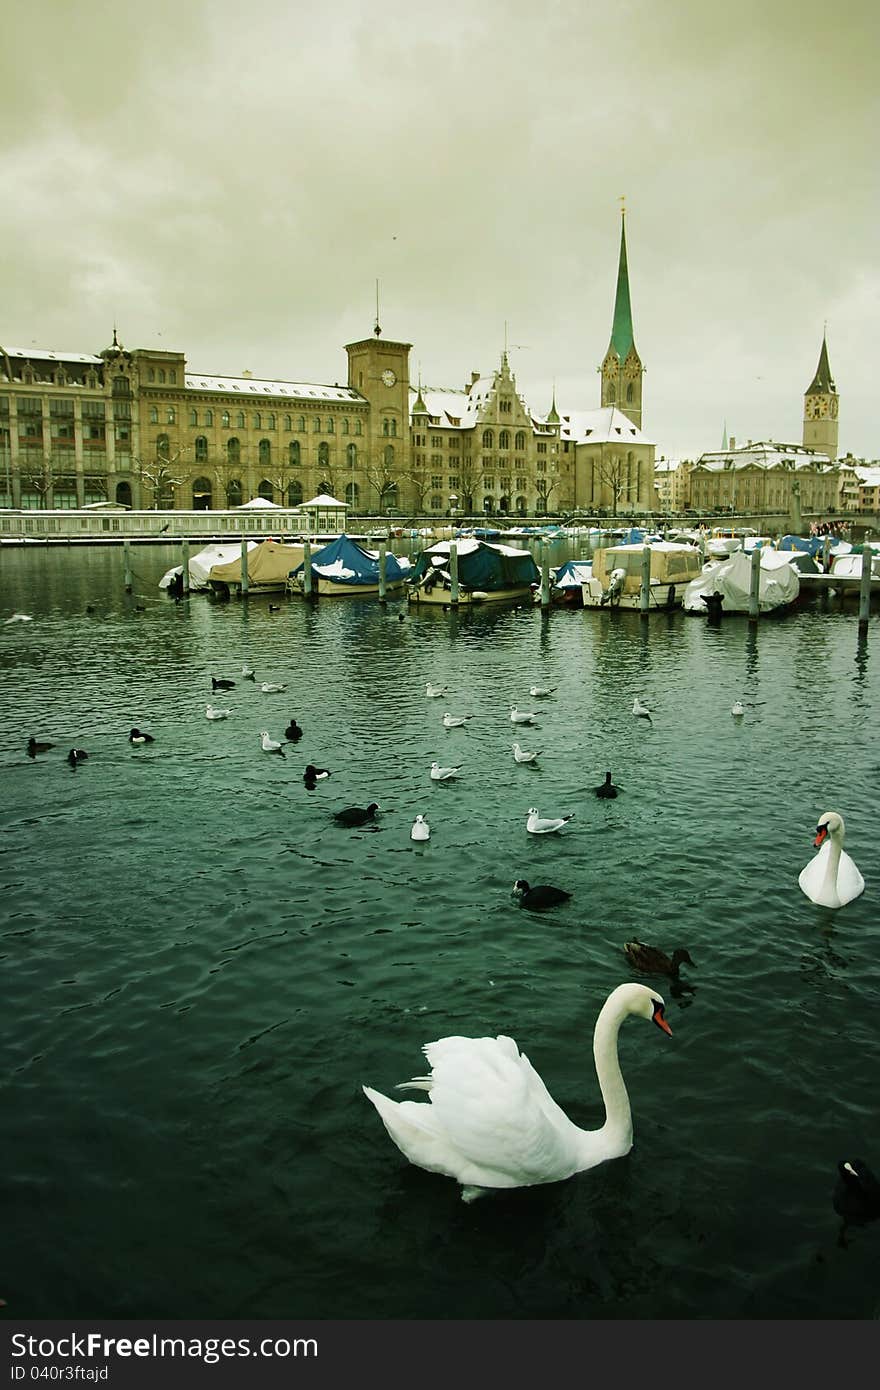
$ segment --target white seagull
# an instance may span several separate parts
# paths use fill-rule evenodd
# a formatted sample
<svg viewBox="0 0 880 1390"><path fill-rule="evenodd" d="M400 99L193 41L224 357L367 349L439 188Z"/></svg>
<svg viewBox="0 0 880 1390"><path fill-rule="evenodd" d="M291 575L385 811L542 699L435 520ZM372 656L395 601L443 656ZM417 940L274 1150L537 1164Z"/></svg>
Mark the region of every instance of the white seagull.
<svg viewBox="0 0 880 1390"><path fill-rule="evenodd" d="M468 715L464 716L455 716L448 712L443 715L442 721L443 727L447 729L463 726L472 716Z"/></svg>
<svg viewBox="0 0 880 1390"><path fill-rule="evenodd" d="M261 731L261 744L262 750L268 753L276 753L284 757L284 748L280 742L271 738L268 731Z"/></svg>
<svg viewBox="0 0 880 1390"><path fill-rule="evenodd" d="M529 693L531 697L540 698L549 696L556 691L556 687L543 687L538 685L534 685L530 687Z"/></svg>
<svg viewBox="0 0 880 1390"><path fill-rule="evenodd" d="M529 808L526 828L529 833L536 834L548 834L558 831L572 819L574 813L559 818L542 818L536 808Z"/></svg>
<svg viewBox="0 0 880 1390"><path fill-rule="evenodd" d="M208 704L206 708L206 717L210 720L221 720L229 717L232 712L228 709L215 708L212 704Z"/></svg>
<svg viewBox="0 0 880 1390"><path fill-rule="evenodd" d="M437 698L442 696L446 693L444 687L428 682L426 686L426 697L431 698Z"/></svg>
<svg viewBox="0 0 880 1390"><path fill-rule="evenodd" d="M285 691L287 687L286 684L282 684L263 682L260 687L262 693L277 693Z"/></svg>
<svg viewBox="0 0 880 1390"><path fill-rule="evenodd" d="M518 742L514 742L513 747L513 752L514 760L518 763L534 763L541 754L537 751L527 751L523 750Z"/></svg>
<svg viewBox="0 0 880 1390"><path fill-rule="evenodd" d="M245 679L255 680L255 672L253 668L246 664L242 664L241 675Z"/></svg>
<svg viewBox="0 0 880 1390"><path fill-rule="evenodd" d="M634 716L646 719L648 722L652 722L651 713L649 709L641 703L638 697L635 697L633 704L632 713Z"/></svg>
<svg viewBox="0 0 880 1390"><path fill-rule="evenodd" d="M530 724L534 722L535 716L534 712L528 712L519 710L516 706L510 705L510 722L520 724Z"/></svg>
<svg viewBox="0 0 880 1390"><path fill-rule="evenodd" d="M32 615L18 612L14 612L11 616L4 621L4 625L8 625L17 622L26 622L33 621Z"/></svg>
<svg viewBox="0 0 880 1390"><path fill-rule="evenodd" d="M449 780L455 777L460 770L460 767L441 767L436 761L431 764L430 775L431 779L436 781Z"/></svg>
<svg viewBox="0 0 880 1390"><path fill-rule="evenodd" d="M430 835L430 828L428 823L422 814L418 814L411 828L411 839L415 841L425 841L429 839Z"/></svg>
<svg viewBox="0 0 880 1390"><path fill-rule="evenodd" d="M743 716L745 712L745 707L741 701L737 700L734 703L731 709L731 713L733 717L738 718Z"/></svg>

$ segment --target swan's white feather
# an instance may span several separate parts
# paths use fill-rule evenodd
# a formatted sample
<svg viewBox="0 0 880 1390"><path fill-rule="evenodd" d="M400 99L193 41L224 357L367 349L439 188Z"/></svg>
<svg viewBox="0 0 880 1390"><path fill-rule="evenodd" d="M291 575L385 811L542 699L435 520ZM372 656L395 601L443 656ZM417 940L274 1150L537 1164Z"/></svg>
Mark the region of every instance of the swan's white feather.
<svg viewBox="0 0 880 1390"><path fill-rule="evenodd" d="M860 895L866 886L863 877L849 854L841 850L835 878L833 871L833 843L829 836L799 875L799 885L804 893L817 905L836 908L844 905Z"/></svg>

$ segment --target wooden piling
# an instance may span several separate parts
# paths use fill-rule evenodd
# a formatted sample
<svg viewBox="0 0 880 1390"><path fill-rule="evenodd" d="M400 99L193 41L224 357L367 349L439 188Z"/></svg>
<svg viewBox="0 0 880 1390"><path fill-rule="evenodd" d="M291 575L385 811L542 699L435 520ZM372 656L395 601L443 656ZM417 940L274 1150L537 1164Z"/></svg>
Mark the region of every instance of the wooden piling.
<svg viewBox="0 0 880 1390"><path fill-rule="evenodd" d="M458 561L457 543L451 540L449 551L450 587L450 603L457 604L459 600Z"/></svg>
<svg viewBox="0 0 880 1390"><path fill-rule="evenodd" d="M549 546L547 541L543 539L542 544L540 597L541 607L545 609L549 607L550 603Z"/></svg>
<svg viewBox="0 0 880 1390"><path fill-rule="evenodd" d="M243 536L241 542L240 562L241 576L241 596L246 598L249 588L248 563L248 540Z"/></svg>
<svg viewBox="0 0 880 1390"><path fill-rule="evenodd" d="M381 602L386 601L386 576L387 554L387 547L385 541L380 541L378 549L378 597Z"/></svg>
<svg viewBox="0 0 880 1390"><path fill-rule="evenodd" d="M308 598L312 597L312 585L311 548L310 540L306 537L303 541L303 595Z"/></svg>
<svg viewBox="0 0 880 1390"><path fill-rule="evenodd" d="M751 560L749 602L748 616L750 622L757 622L759 615L759 595L761 551L760 547L755 546L751 554Z"/></svg>
<svg viewBox="0 0 880 1390"><path fill-rule="evenodd" d="M133 584L132 579L131 558L130 541L126 538L123 542L124 576L124 588L127 593L131 594Z"/></svg>
<svg viewBox="0 0 880 1390"><path fill-rule="evenodd" d="M829 558L831 543L831 537L826 534L823 540L822 553L822 566L823 572L828 573L830 568L829 563Z"/></svg>
<svg viewBox="0 0 880 1390"><path fill-rule="evenodd" d="M650 607L651 545L645 544L643 548L641 567L640 606L640 611L643 615L648 612Z"/></svg>
<svg viewBox="0 0 880 1390"><path fill-rule="evenodd" d="M189 568L190 556L190 547L188 538L184 537L181 542L182 564L182 590L183 594L188 595L190 591L190 572Z"/></svg>
<svg viewBox="0 0 880 1390"><path fill-rule="evenodd" d="M859 612L858 619L860 628L865 629L869 623L871 586L873 563L873 551L867 542L863 543L861 559L862 564L859 597Z"/></svg>

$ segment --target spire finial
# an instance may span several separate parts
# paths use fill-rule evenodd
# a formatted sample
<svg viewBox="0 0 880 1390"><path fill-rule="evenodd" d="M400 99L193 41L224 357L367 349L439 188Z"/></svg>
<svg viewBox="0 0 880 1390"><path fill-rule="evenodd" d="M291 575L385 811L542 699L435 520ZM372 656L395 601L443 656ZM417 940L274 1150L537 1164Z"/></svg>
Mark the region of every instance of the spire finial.
<svg viewBox="0 0 880 1390"><path fill-rule="evenodd" d="M622 218L625 218L626 209L625 204L625 195L619 195L619 201L621 205L621 214Z"/></svg>
<svg viewBox="0 0 880 1390"><path fill-rule="evenodd" d="M118 348L119 346L117 336L117 327L114 322L113 330L113 334L112 347Z"/></svg>
<svg viewBox="0 0 880 1390"><path fill-rule="evenodd" d="M377 338L380 336L381 332L379 317L379 279L377 278L375 282L376 292L376 316L375 320L374 333Z"/></svg>

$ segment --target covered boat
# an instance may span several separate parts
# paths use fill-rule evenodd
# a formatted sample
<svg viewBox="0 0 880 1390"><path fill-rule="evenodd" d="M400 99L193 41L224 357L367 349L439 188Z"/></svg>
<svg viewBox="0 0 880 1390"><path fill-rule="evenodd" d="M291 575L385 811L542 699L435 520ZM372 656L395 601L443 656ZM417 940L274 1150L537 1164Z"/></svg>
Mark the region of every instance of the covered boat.
<svg viewBox="0 0 880 1390"><path fill-rule="evenodd" d="M290 544L268 539L247 550L248 593L267 593L282 592L286 589L287 576L291 568L301 561L304 553L302 544ZM241 545L236 548L236 554L225 563L215 564L211 569L209 579L210 588L216 593L225 597L242 591Z"/></svg>
<svg viewBox="0 0 880 1390"><path fill-rule="evenodd" d="M310 559L311 591L313 595L337 595L360 596L379 593L379 551L367 549L343 534L312 554ZM389 590L400 587L413 568L407 557L398 557L389 552L385 557L385 584ZM288 579L288 587L292 592L305 593L305 571L303 562L291 569Z"/></svg>
<svg viewBox="0 0 880 1390"><path fill-rule="evenodd" d="M495 544L472 538L464 538L457 541L439 541L424 550L419 556L407 585L408 597L411 602L434 604L463 604L531 598L533 585L540 583L540 573L530 552L502 544ZM453 599L453 562L457 580L457 598Z"/></svg>
<svg viewBox="0 0 880 1390"><path fill-rule="evenodd" d="M592 578L592 564L590 560L579 559L567 561L556 569L551 582L551 600L564 606L583 607L582 586Z"/></svg>
<svg viewBox="0 0 880 1390"><path fill-rule="evenodd" d="M581 586L584 607L641 608L641 577L645 543L614 545L598 550L593 557L591 578ZM696 547L663 541L650 544L650 571L649 608L667 608L680 606L685 588L701 572L702 558Z"/></svg>
<svg viewBox="0 0 880 1390"><path fill-rule="evenodd" d="M208 590L210 573L213 566L227 563L238 557L240 563L241 545L240 541L223 544L213 543L201 550L189 559L189 586L191 591ZM177 565L168 570L159 581L159 589L179 588L183 569L182 565ZM252 551L259 543L255 541L247 541L248 551Z"/></svg>
<svg viewBox="0 0 880 1390"><path fill-rule="evenodd" d="M707 566L703 572L687 586L684 597L684 610L706 616L707 606L703 596L720 595L723 601L722 610L724 615L732 613L748 613L751 584L751 558L741 550L718 564ZM786 554L767 548L760 551L758 607L761 613L786 609L797 601L800 591L799 575Z"/></svg>

